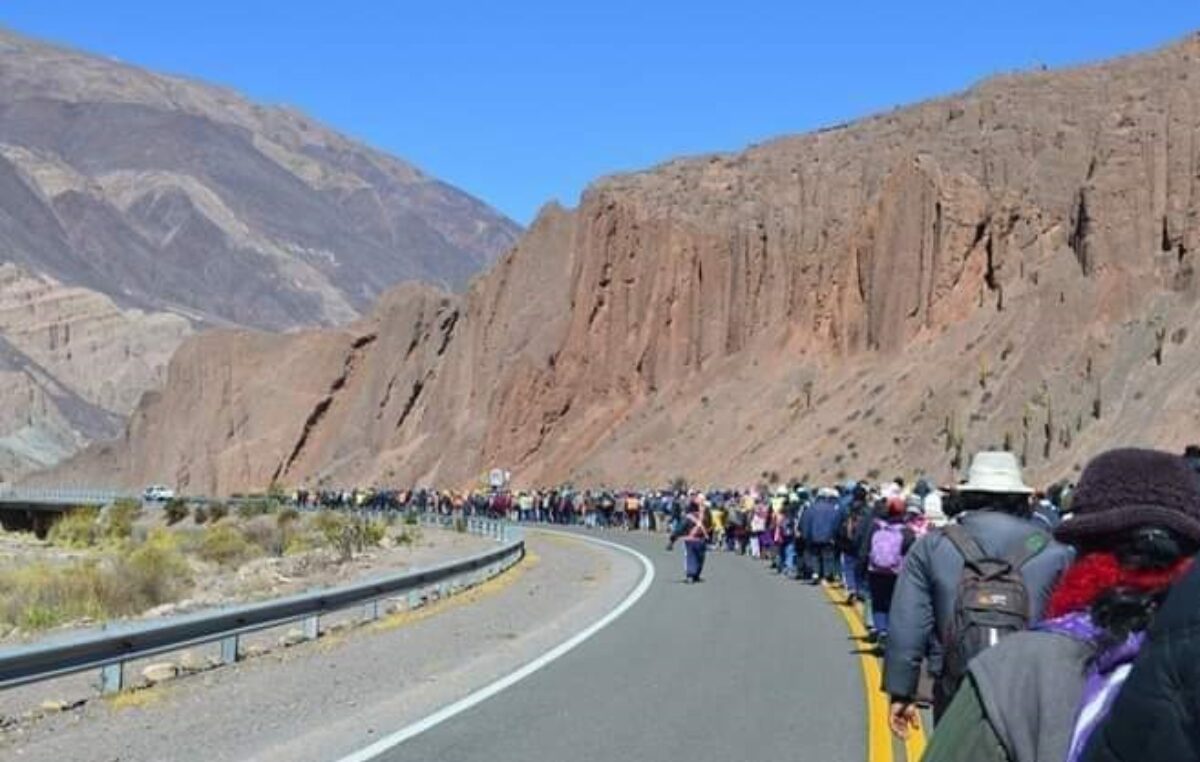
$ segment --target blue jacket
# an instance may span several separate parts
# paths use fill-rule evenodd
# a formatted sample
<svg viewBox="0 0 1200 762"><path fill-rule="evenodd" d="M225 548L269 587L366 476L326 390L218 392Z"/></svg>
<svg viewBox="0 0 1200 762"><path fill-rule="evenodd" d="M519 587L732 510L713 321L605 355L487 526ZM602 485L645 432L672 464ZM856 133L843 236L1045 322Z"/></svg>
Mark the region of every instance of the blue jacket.
<svg viewBox="0 0 1200 762"><path fill-rule="evenodd" d="M804 511L801 521L800 531L806 542L817 544L825 544L833 542L844 517L844 512L837 498L827 497L819 497Z"/></svg>

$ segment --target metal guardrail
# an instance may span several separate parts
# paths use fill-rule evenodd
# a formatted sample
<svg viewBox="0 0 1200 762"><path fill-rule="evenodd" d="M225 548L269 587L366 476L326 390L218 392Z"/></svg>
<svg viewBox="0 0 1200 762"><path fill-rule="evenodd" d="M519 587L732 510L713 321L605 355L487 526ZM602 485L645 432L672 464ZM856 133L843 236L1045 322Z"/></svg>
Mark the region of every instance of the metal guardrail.
<svg viewBox="0 0 1200 762"><path fill-rule="evenodd" d="M0 690L100 667L102 692L110 693L123 689L125 662L204 644L221 642L221 663L233 663L239 659L239 636L303 620L306 640L319 637L319 616L364 604L366 621L379 618L379 601L408 594L406 605L412 609L421 603L420 591L433 588L444 598L453 586L475 585L508 569L524 556L524 543L520 529L500 522L477 519L461 519L461 530L495 539L503 544L499 548L428 568L340 587L317 590L264 602L225 608L146 623L119 624L54 642L0 649Z"/></svg>

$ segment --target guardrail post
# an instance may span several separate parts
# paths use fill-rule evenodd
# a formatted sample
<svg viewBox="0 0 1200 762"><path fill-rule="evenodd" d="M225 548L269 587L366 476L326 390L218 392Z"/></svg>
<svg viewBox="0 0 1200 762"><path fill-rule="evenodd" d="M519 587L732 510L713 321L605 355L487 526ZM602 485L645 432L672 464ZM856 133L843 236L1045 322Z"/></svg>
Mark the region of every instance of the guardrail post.
<svg viewBox="0 0 1200 762"><path fill-rule="evenodd" d="M111 694L120 692L123 688L123 662L116 662L111 664L106 665L101 668L100 686L102 694Z"/></svg>
<svg viewBox="0 0 1200 762"><path fill-rule="evenodd" d="M316 640L319 636L319 615L314 615L304 619L303 628L304 636L306 640Z"/></svg>
<svg viewBox="0 0 1200 762"><path fill-rule="evenodd" d="M379 601L377 598L366 603L364 607L364 621L376 621L379 617Z"/></svg>
<svg viewBox="0 0 1200 762"><path fill-rule="evenodd" d="M235 634L224 638L220 641L221 645L221 659L222 663L227 665L237 663L239 655L239 636Z"/></svg>

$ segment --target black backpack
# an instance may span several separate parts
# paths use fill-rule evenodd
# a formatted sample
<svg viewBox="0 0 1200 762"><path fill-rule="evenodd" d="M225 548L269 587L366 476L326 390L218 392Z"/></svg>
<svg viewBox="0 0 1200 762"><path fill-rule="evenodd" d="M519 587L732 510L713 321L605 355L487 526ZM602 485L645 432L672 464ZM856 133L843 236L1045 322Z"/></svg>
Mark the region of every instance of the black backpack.
<svg viewBox="0 0 1200 762"><path fill-rule="evenodd" d="M941 530L964 558L964 569L958 585L952 617L944 637L944 662L941 680L947 700L954 695L966 674L970 659L1008 635L1027 629L1030 623L1031 601L1021 573L1022 567L1049 545L1050 537L1040 530L1033 531L1017 546L1001 557L994 557L984 552L977 542L959 525L950 525Z"/></svg>

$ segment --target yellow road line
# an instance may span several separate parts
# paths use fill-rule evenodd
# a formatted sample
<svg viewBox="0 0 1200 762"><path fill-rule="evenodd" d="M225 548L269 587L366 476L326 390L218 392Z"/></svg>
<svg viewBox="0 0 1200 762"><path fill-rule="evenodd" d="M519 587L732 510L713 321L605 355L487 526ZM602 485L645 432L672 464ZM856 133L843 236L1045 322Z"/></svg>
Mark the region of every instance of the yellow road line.
<svg viewBox="0 0 1200 762"><path fill-rule="evenodd" d="M923 722L918 717L918 725L912 731L904 743L907 762L919 762L924 753L926 745L926 739L923 726Z"/></svg>
<svg viewBox="0 0 1200 762"><path fill-rule="evenodd" d="M868 716L868 762L893 762L894 757L888 720L888 709L887 698L880 689L882 682L881 670L877 659L869 653L859 654L864 683ZM852 606L845 605L830 586L823 585L826 595L842 614L853 637L863 639L868 634L863 622L865 617L858 605ZM919 762L924 753L927 741L921 721L904 742L905 762Z"/></svg>
<svg viewBox="0 0 1200 762"><path fill-rule="evenodd" d="M891 736L887 721L888 709L886 699L880 688L882 681L879 665L876 658L870 653L858 654L864 682L864 692L867 704L867 762L894 762ZM822 585L827 597L843 615L852 636L856 638L865 638L867 634L862 622L855 613L852 607L844 605L829 587Z"/></svg>

